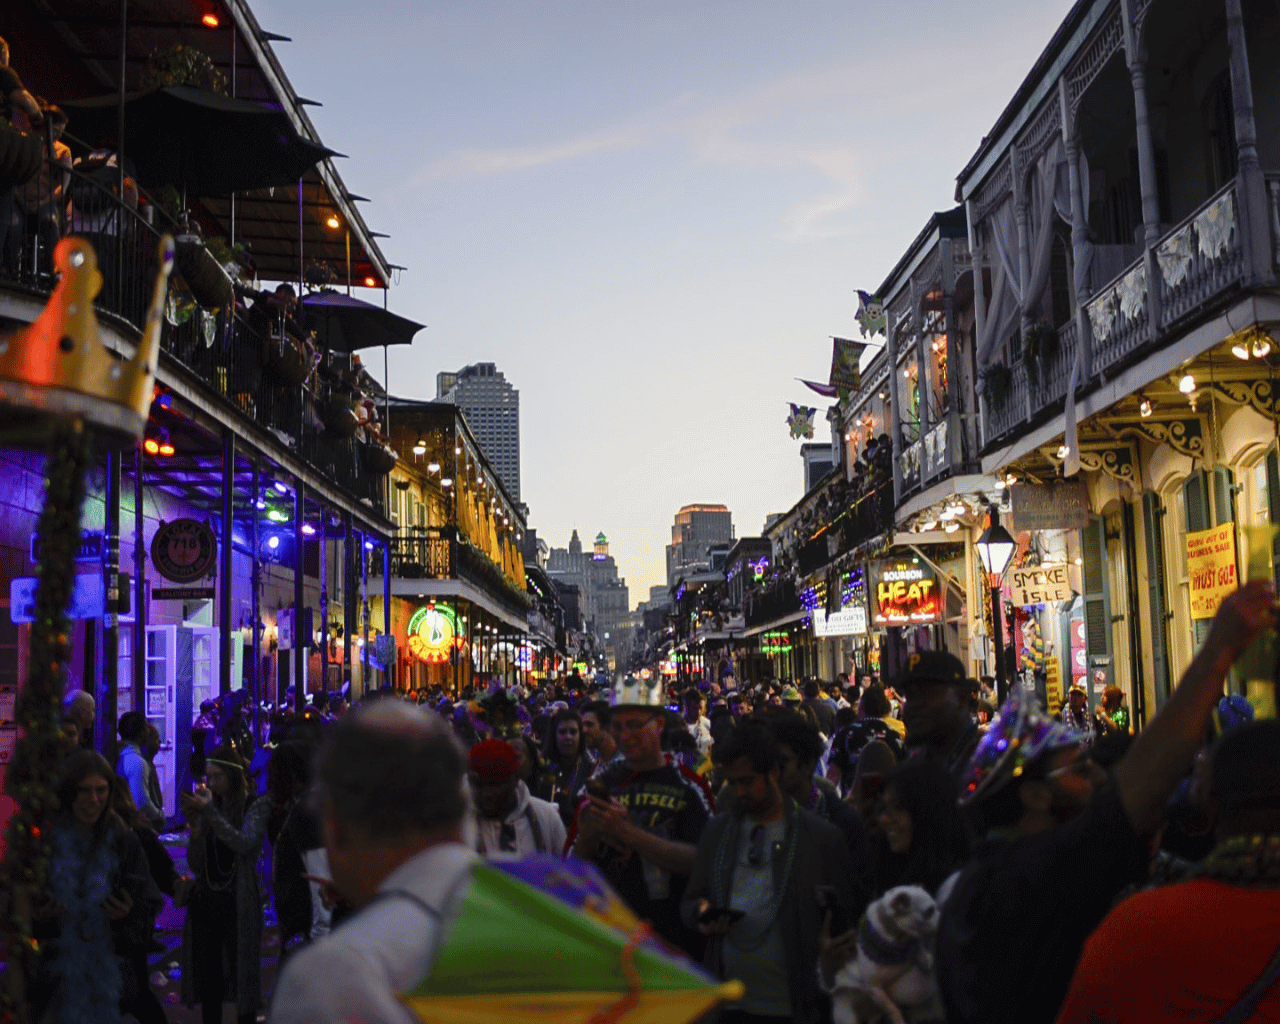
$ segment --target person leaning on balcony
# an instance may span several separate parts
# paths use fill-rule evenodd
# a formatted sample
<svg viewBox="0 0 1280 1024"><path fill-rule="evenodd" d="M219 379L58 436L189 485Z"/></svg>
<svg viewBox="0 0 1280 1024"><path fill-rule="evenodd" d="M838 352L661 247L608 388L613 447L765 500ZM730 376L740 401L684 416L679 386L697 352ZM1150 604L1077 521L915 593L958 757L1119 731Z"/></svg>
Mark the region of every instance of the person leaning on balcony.
<svg viewBox="0 0 1280 1024"><path fill-rule="evenodd" d="M35 99L25 88L19 76L9 65L9 47L4 39L0 37L0 120L20 129L27 130L38 117L40 110ZM0 194L0 271L12 271L14 262L8 258L11 227L16 211L14 189L10 188ZM16 257L16 244L13 251Z"/></svg>

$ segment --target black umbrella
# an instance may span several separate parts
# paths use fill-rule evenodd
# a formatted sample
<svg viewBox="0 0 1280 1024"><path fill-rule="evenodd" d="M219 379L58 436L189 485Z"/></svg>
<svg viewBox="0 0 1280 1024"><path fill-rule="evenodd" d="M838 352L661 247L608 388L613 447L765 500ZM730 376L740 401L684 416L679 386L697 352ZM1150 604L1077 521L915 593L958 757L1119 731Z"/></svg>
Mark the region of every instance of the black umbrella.
<svg viewBox="0 0 1280 1024"><path fill-rule="evenodd" d="M369 303L329 289L306 295L302 300L306 329L315 330L319 344L333 352L351 353L363 349L383 346L411 344L414 336L424 326Z"/></svg>
<svg viewBox="0 0 1280 1024"><path fill-rule="evenodd" d="M172 185L196 196L211 196L296 183L301 176L332 151L301 137L283 110L186 86L168 86L126 95L124 152L144 186ZM83 101L69 101L62 104L70 119L67 132L86 143L97 144L117 138L119 95L114 94Z"/></svg>

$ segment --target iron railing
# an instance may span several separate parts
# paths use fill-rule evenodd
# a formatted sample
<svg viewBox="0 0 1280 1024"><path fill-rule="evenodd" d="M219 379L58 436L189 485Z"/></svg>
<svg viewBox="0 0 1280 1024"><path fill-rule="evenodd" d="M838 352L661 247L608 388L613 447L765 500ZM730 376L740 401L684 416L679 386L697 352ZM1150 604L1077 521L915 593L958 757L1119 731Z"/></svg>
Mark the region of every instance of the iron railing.
<svg viewBox="0 0 1280 1024"><path fill-rule="evenodd" d="M235 302L213 311L179 300L171 288L161 348L229 406L267 430L306 464L379 514L385 515L386 455L350 420L351 397L340 384L326 380L317 371L315 354L307 343L289 335L276 315L256 315L251 303L265 301L240 288ZM158 245L162 232L180 232L157 207L128 193L123 203L112 184L117 179L114 167L88 173L53 165L52 171L14 190L10 217L0 233L0 285L16 286L45 297L54 286L53 248L63 235L71 232L93 243L103 284L94 304L99 314L142 331L158 264ZM300 385L284 367L289 362L306 367L307 378Z"/></svg>

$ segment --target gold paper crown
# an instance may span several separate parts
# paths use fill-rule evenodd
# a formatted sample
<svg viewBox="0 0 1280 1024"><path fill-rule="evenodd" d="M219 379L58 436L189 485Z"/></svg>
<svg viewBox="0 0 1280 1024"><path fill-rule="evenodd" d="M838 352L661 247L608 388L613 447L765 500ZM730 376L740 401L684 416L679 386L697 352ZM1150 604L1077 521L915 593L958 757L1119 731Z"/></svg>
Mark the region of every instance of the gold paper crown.
<svg viewBox="0 0 1280 1024"><path fill-rule="evenodd" d="M79 415L92 424L137 440L143 436L149 415L159 350L167 282L173 266L175 242L166 234L159 244L160 264L144 329L133 360L118 359L102 343L93 303L103 283L92 244L79 237L69 236L57 243L53 260L61 276L44 310L33 324L0 339L0 404L7 412L34 415Z"/></svg>

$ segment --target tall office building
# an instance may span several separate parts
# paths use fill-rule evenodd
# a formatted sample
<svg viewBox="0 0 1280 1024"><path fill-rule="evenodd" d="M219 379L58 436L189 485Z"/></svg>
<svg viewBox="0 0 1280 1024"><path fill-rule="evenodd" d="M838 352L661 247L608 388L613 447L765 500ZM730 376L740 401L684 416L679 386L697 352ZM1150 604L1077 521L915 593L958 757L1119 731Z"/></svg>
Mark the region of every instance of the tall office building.
<svg viewBox="0 0 1280 1024"><path fill-rule="evenodd" d="M493 363L476 363L453 373L445 372L437 374L437 399L451 402L461 408L487 459L501 479L506 490L517 503L521 502L520 479L519 393Z"/></svg>
<svg viewBox="0 0 1280 1024"><path fill-rule="evenodd" d="M672 586L678 577L707 569L709 565L709 549L714 545L730 545L734 538L731 514L726 506L717 504L694 504L682 507L676 515L672 529L672 543L666 547L667 577L668 587Z"/></svg>

